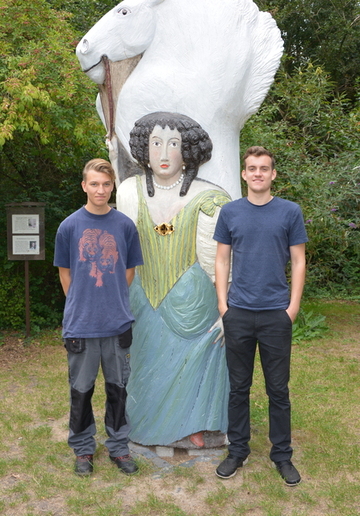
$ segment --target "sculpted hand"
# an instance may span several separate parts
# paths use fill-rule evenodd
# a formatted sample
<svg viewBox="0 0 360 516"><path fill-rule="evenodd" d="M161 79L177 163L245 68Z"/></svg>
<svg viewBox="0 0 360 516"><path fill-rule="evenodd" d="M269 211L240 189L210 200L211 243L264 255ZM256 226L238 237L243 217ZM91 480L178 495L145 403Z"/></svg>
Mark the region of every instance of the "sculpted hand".
<svg viewBox="0 0 360 516"><path fill-rule="evenodd" d="M223 347L225 343L224 332L223 324L222 319L220 316L208 331L210 332L218 328L220 329L220 331L217 336L213 343L215 344L216 343L221 339L220 346Z"/></svg>

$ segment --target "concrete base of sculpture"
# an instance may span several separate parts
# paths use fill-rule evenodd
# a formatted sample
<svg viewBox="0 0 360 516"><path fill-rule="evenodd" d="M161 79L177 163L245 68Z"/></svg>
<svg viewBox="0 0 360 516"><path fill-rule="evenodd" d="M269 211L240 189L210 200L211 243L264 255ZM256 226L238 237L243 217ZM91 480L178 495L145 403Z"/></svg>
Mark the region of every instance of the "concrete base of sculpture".
<svg viewBox="0 0 360 516"><path fill-rule="evenodd" d="M204 445L201 449L207 448L217 448L225 445L227 441L227 435L220 432L208 432L206 430L203 434ZM186 449L190 450L195 449L200 449L200 448L191 442L190 438L187 437L179 441L174 442L168 445L169 447Z"/></svg>
<svg viewBox="0 0 360 516"><path fill-rule="evenodd" d="M223 446L228 444L227 435L220 432L210 432L204 431L203 436L204 446L201 448L192 443L189 437L187 437L181 440L173 442L166 446L156 446L156 453L160 456L173 456L174 454L173 450L177 448L180 449L187 449L191 456L191 451L200 450L205 450L223 447ZM168 448L169 453L165 452ZM164 450L164 453L161 451Z"/></svg>

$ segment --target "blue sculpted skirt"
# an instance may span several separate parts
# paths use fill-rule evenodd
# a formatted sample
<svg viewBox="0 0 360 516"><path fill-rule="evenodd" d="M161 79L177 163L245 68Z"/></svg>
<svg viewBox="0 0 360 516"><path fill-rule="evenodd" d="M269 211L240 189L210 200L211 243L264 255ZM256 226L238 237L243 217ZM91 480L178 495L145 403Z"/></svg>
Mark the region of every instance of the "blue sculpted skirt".
<svg viewBox="0 0 360 516"><path fill-rule="evenodd" d="M167 445L199 431L219 431L226 434L227 428L227 413L229 385L225 354L225 347L220 347L220 341L213 343L220 330L217 329L209 333L210 328L218 318L217 301L214 285L197 262L180 278L155 311L150 304L142 288L139 277L136 276L130 289L131 305L136 321L133 327L133 343L131 349L131 374L128 386L127 409L132 429L130 435L131 441L146 445Z"/></svg>

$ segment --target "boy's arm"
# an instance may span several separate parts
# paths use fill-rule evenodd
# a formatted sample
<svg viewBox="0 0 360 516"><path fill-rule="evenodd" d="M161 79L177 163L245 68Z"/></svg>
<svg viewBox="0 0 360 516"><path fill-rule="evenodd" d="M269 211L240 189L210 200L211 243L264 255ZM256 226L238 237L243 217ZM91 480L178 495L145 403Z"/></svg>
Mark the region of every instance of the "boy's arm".
<svg viewBox="0 0 360 516"><path fill-rule="evenodd" d="M62 286L65 296L66 296L70 286L71 280L71 273L70 269L61 267L59 267L59 272L60 282Z"/></svg>
<svg viewBox="0 0 360 516"><path fill-rule="evenodd" d="M303 291L305 280L306 269L305 248L305 244L298 244L300 245L290 246L291 266L291 287L290 304L286 310L293 323L295 320L300 307L300 303Z"/></svg>
<svg viewBox="0 0 360 516"><path fill-rule="evenodd" d="M135 274L135 267L133 268L126 269L126 279L128 286L130 286L134 278Z"/></svg>
<svg viewBox="0 0 360 516"><path fill-rule="evenodd" d="M221 318L228 309L227 301L228 295L228 285L230 273L231 261L231 245L229 245L218 242L217 246L217 250L215 262L215 285L217 294L218 302L218 308Z"/></svg>

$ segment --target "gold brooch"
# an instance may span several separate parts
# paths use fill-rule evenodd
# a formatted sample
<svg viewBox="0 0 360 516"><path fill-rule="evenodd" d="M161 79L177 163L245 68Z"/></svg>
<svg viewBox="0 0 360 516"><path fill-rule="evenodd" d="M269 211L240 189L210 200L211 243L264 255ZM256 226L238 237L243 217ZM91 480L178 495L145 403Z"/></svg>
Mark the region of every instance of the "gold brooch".
<svg viewBox="0 0 360 516"><path fill-rule="evenodd" d="M154 227L154 230L159 234L163 236L168 235L174 232L174 227L172 224L164 223L160 224L162 225L158 225Z"/></svg>

